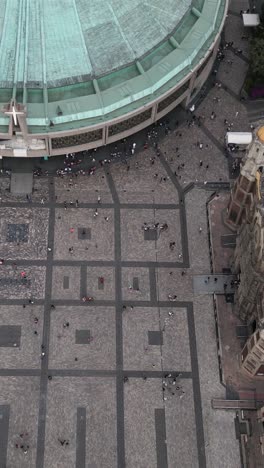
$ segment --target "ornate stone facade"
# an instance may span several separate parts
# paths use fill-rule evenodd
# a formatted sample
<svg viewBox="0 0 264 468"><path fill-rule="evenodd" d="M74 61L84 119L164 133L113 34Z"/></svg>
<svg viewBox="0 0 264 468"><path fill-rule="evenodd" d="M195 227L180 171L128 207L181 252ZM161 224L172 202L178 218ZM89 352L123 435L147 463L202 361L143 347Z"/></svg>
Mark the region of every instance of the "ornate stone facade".
<svg viewBox="0 0 264 468"><path fill-rule="evenodd" d="M240 279L236 294L236 299L240 317L251 329L253 333L248 340L241 354L241 365L245 372L252 376L264 376L264 178L262 172L264 165L264 126L256 132L256 137L249 148L239 177L235 183L231 194L226 222L233 230L237 230L237 237L233 265L233 271Z"/></svg>
<svg viewBox="0 0 264 468"><path fill-rule="evenodd" d="M226 224L233 230L237 230L245 219L248 223L248 218L254 208L254 204L256 197L260 198L259 196L257 180L258 176L258 171L264 167L264 127L260 127L256 133L256 137L253 140L248 150L240 175L234 185L231 194L226 221Z"/></svg>
<svg viewBox="0 0 264 468"><path fill-rule="evenodd" d="M262 300L264 293L264 222L263 218L264 212L262 205L256 204L255 209L250 212L250 219L243 223L238 233L234 258L233 271L240 276L240 283L237 292L237 297L239 308L239 312L242 319L249 323L255 320L258 321L263 319Z"/></svg>

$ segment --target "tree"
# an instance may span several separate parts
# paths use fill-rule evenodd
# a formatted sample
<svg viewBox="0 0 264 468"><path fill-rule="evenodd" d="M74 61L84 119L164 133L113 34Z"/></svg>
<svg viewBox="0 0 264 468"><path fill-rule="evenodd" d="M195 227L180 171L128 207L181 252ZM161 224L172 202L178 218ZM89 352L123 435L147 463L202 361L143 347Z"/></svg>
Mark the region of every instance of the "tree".
<svg viewBox="0 0 264 468"><path fill-rule="evenodd" d="M263 25L264 23L264 1L261 6L260 16L260 20Z"/></svg>
<svg viewBox="0 0 264 468"><path fill-rule="evenodd" d="M251 74L254 76L258 79L263 79L264 81L264 37L255 37L251 42L251 47L250 64Z"/></svg>

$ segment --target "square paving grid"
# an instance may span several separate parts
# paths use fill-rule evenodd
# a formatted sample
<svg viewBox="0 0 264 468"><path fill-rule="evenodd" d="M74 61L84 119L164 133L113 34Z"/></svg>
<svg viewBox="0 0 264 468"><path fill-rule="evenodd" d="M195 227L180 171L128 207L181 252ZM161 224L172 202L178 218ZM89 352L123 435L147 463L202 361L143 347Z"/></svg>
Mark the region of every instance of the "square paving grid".
<svg viewBox="0 0 264 468"><path fill-rule="evenodd" d="M210 90L200 106L197 115L201 115L202 126L182 124L159 143L160 157L152 147L134 155L126 166L122 162L97 170L93 176L34 178L31 203L26 202L25 195L10 193L10 180L6 177L0 177L0 258L5 260L0 269L0 465L15 468L125 468L202 468L206 467L222 468L224 459L227 467L237 468L239 464L239 448L235 435L232 413L213 412L210 398L223 397L224 388L220 385L212 298L195 292L193 288L193 275L208 275L210 270L206 208L210 192L196 187L186 193L182 190L191 182L203 187L205 182L229 181L228 166L223 147L226 128L225 119L232 122L234 131L249 130L245 106L237 98L245 73L248 42L241 40L241 17L228 14L225 40L244 50L238 58L229 50L216 78L224 85ZM232 0L231 9L237 12L249 8L244 0ZM164 126L157 126L155 131L164 133ZM83 300L87 296L94 297L90 303ZM217 118L209 118L214 109ZM146 224L153 227L145 231ZM159 228L166 223L167 229Z"/></svg>
<svg viewBox="0 0 264 468"><path fill-rule="evenodd" d="M192 427L192 450L184 450L178 442L179 456L183 458L188 466L198 466L197 459L202 463L201 401L192 395L192 372L197 368L193 345L189 338L193 325L188 321L189 302L178 304L168 300L168 291L160 278L173 270L177 283L181 281L180 269L188 266L188 244L181 238L187 226L181 226L180 207L175 204L150 205L148 200L137 208L137 203L121 205L117 198L118 191L111 173L106 174L103 189L108 195L106 208L94 198L87 208L69 208L54 202L57 186L60 199L63 200L63 186L49 178L49 209L44 205L36 209L34 200L29 208L20 207L20 198L9 207L3 202L1 208L3 214L0 238L12 260L0 268L0 356L2 364L0 370L0 392L14 374L16 389L30 388L33 395L32 410L37 418L37 432L27 424L21 407L17 413L17 426L13 420L13 405L12 394L0 397L0 405L3 411L2 431L8 430L8 437L1 449L0 455L15 467L20 467L23 456L28 467L51 468L59 463L65 468L92 466L103 468L139 466L138 457L145 461L144 467L160 466L169 467L174 455L173 441L166 445L165 439L170 431L176 427L165 406L177 404L173 411L178 424L183 423L187 409L190 420L199 420L199 431ZM166 373L181 374L180 389L188 394L183 403L179 392L162 391L162 378ZM137 438L142 414L152 429L143 433L144 445ZM192 298L191 281L182 278L187 297ZM144 230L144 223L156 224L155 229ZM179 200L179 193L175 186L174 200ZM16 266L11 266L17 255L20 260ZM11 376L1 375L1 368L6 370ZM199 388L199 381L196 377L193 388ZM82 300L89 295L94 299L90 302ZM65 200L69 189L65 183ZM39 231L45 220L47 227ZM24 430L28 435L19 436ZM131 435L129 427L135 427ZM143 406L137 404L140 398ZM78 189L74 186L75 197ZM166 229L159 228L165 223Z"/></svg>

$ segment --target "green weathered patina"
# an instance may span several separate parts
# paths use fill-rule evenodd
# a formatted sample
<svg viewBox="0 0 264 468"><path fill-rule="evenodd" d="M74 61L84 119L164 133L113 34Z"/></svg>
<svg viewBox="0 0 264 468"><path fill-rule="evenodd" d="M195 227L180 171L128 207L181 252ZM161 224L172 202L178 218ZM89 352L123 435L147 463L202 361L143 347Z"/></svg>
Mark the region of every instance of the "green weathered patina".
<svg viewBox="0 0 264 468"><path fill-rule="evenodd" d="M0 103L6 103L12 98L27 105L27 122L32 133L52 132L90 126L107 121L146 105L172 88L203 59L219 30L225 10L226 0L167 0L161 4L160 0L92 0L2 0L0 15ZM1 115L0 128L7 128L9 119Z"/></svg>

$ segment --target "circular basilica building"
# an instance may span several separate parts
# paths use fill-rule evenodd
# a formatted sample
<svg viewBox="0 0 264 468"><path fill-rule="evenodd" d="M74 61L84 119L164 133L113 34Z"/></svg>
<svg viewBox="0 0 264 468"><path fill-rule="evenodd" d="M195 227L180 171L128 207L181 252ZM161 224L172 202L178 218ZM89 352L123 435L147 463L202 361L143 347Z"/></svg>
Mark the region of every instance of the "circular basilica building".
<svg viewBox="0 0 264 468"><path fill-rule="evenodd" d="M0 20L0 156L51 156L93 148L123 139L158 120L180 104L187 106L206 80L214 62L227 9L228 0L147 0L91 0L1 0Z"/></svg>

